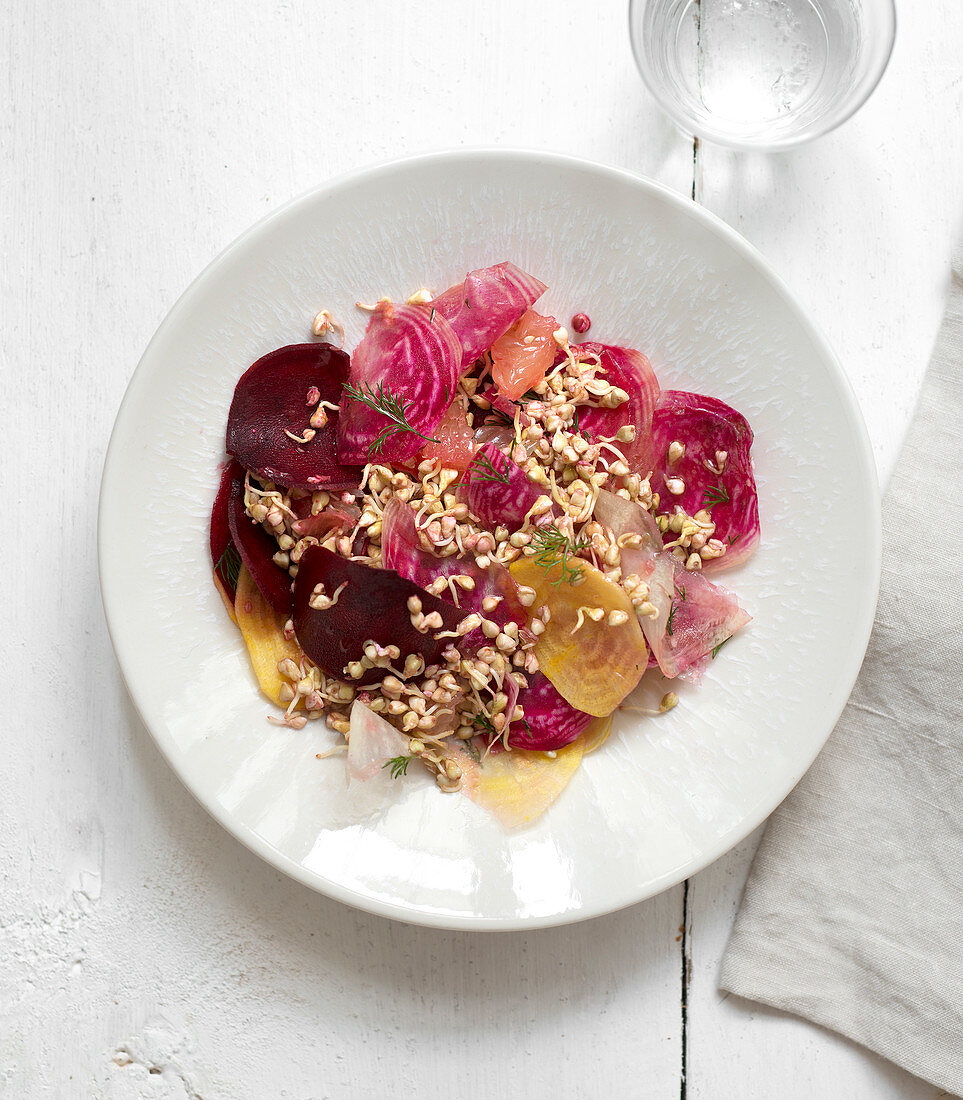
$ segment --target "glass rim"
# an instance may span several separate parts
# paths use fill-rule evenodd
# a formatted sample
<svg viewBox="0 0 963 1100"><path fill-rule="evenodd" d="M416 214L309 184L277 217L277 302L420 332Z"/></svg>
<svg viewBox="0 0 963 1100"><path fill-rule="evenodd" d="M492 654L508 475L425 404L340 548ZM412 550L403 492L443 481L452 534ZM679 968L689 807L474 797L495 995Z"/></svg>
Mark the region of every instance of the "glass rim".
<svg viewBox="0 0 963 1100"><path fill-rule="evenodd" d="M845 123L863 106L878 85L888 66L895 44L897 21L895 0L880 0L886 25L875 36L871 64L841 109L824 113L817 121L800 132L773 139L753 140L726 135L706 126L700 125L696 120L680 111L672 100L650 78L642 47L641 33L636 29L641 23L635 18L652 0L628 0L629 37L635 66L645 86L666 115L685 132L703 140L737 150L768 152L794 148L823 136Z"/></svg>

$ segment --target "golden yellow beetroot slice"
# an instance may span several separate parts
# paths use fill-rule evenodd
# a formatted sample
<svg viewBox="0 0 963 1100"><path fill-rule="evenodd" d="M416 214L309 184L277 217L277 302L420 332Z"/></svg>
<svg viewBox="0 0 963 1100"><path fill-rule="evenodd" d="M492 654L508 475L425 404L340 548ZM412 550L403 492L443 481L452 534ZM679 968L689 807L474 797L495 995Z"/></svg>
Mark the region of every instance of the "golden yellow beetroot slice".
<svg viewBox="0 0 963 1100"><path fill-rule="evenodd" d="M302 655L296 641L285 639L283 631L285 616L278 614L262 595L246 567L241 565L238 575L234 608L237 623L247 646L253 669L261 689L271 701L280 705L279 691L284 681L277 669L278 663L287 657L297 661Z"/></svg>
<svg viewBox="0 0 963 1100"><path fill-rule="evenodd" d="M578 738L550 755L545 752L516 749L508 752L490 753L479 758L468 752L463 741L448 742L442 749L443 755L457 764L462 773L462 790L473 801L494 816L507 828L515 828L532 823L554 803L571 780L584 757L599 748L609 736L613 719L609 717L595 718Z"/></svg>
<svg viewBox="0 0 963 1100"><path fill-rule="evenodd" d="M647 650L641 629L628 595L593 566L583 560L569 557L566 562L547 566L529 558L520 558L510 568L514 580L536 591L535 609L545 605L550 610L550 618L534 650L541 669L562 696L575 708L595 716L609 715L637 684L647 666Z"/></svg>
<svg viewBox="0 0 963 1100"><path fill-rule="evenodd" d="M557 800L574 775L591 742L589 732L550 755L544 752L517 749L487 756L476 762L459 743L448 746L446 753L462 770L462 789L471 800L491 814L505 827L511 829L531 824Z"/></svg>
<svg viewBox="0 0 963 1100"><path fill-rule="evenodd" d="M280 347L257 360L239 379L230 408L225 448L246 468L265 480L287 487L335 491L357 487L361 471L338 461L336 428L343 384L348 378L349 358L346 353L327 344L306 343Z"/></svg>
<svg viewBox="0 0 963 1100"><path fill-rule="evenodd" d="M379 569L347 560L320 546L310 546L300 559L294 589L294 624L296 636L307 656L327 674L343 680L349 663L362 661L367 643L373 642L378 649L396 646L399 654L391 659L392 666L401 669L409 655L420 655L427 666L441 661L444 649L461 638L441 635L453 633L466 614L390 569ZM350 677L354 682L365 685L377 682L389 672L385 667L366 667L361 676ZM418 618L419 614L429 620L427 624Z"/></svg>

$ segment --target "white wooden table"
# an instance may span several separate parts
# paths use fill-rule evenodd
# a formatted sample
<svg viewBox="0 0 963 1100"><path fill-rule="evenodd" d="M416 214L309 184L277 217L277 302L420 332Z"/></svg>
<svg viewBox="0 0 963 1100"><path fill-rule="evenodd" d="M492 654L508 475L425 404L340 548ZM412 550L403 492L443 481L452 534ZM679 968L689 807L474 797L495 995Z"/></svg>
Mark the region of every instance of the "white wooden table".
<svg viewBox="0 0 963 1100"><path fill-rule="evenodd" d="M405 153L474 143L563 150L642 172L707 205L760 247L829 334L861 399L884 481L895 460L940 315L951 244L963 211L963 9L957 0L903 3L897 47L888 73L867 108L835 134L787 156L746 155L699 147L661 118L633 71L622 0L597 5L558 0L393 3L389 0L116 2L41 0L4 8L0 183L3 272L0 336L0 406L5 413L3 576L7 588L0 668L8 712L0 792L0 1096L251 1100L405 1096L432 1097L834 1098L931 1100L938 1092L827 1032L716 992L717 967L758 835L684 886L612 917L558 931L499 935L446 934L396 924L347 909L281 877L217 827L168 770L129 704L106 637L96 576L95 515L103 455L114 414L143 347L177 295L218 250L275 205L340 171Z"/></svg>

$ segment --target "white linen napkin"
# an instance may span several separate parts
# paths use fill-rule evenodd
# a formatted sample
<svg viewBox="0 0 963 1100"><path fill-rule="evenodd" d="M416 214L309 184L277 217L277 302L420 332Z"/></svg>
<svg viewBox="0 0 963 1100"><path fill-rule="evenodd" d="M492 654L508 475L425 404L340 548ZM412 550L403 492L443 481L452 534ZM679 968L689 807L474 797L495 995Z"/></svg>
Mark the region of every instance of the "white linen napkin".
<svg viewBox="0 0 963 1100"><path fill-rule="evenodd" d="M911 429L883 505L883 572L875 627L857 684L833 735L805 778L771 817L752 868L722 966L721 988L796 1014L844 1034L943 1089L963 1095L963 552L963 251L955 255L948 306Z"/></svg>

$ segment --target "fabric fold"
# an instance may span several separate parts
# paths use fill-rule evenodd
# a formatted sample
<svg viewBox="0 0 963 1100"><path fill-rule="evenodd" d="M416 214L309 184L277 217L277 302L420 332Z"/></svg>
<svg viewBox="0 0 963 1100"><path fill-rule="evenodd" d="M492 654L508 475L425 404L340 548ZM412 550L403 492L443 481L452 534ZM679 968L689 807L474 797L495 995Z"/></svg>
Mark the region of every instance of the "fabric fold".
<svg viewBox="0 0 963 1100"><path fill-rule="evenodd" d="M963 561L963 248L954 256L949 302L910 431L883 503L883 563L881 592L873 634L854 692L830 740L807 775L771 818L752 867L722 967L722 989L800 1015L849 1037L949 1092L963 1094Z"/></svg>

